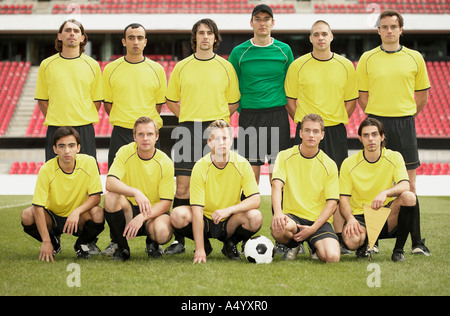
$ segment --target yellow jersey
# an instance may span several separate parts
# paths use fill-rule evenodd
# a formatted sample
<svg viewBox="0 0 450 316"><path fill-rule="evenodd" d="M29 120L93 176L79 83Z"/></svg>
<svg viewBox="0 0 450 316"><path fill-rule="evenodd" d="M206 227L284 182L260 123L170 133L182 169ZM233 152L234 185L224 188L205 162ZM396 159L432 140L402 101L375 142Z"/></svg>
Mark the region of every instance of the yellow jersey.
<svg viewBox="0 0 450 316"><path fill-rule="evenodd" d="M259 188L256 181L254 173L250 164L247 160L235 152L231 151L227 165L221 169L215 166L211 158L211 154L207 154L196 163L192 171L190 183L190 204L204 207L204 215L211 220L211 216L214 211L241 203L241 193L248 197L259 193Z"/></svg>
<svg viewBox="0 0 450 316"><path fill-rule="evenodd" d="M297 106L294 121L297 123L301 122L304 116L311 113L319 114L324 120L325 126L334 126L342 123L348 125L349 119L345 106L345 102L358 99L358 92L355 68L352 62L345 58L335 53L329 60L319 60L313 57L312 53L308 53L295 60L290 66L287 73L285 83L286 94L288 98L297 100Z"/></svg>
<svg viewBox="0 0 450 316"><path fill-rule="evenodd" d="M320 214L327 204L327 200L334 200L339 201L339 188L338 171L336 163L321 150L313 157L309 158L305 157L301 154L299 144L292 147L279 153L276 159L272 177L272 180L279 180L284 183L283 196L283 211L285 214L290 213L307 220L312 221L316 221ZM329 222L333 221L330 217Z"/></svg>
<svg viewBox="0 0 450 316"><path fill-rule="evenodd" d="M98 166L95 158L85 154L77 154L74 169L71 173L65 173L59 166L57 157L52 158L43 165L39 171L33 196L32 203L34 205L43 207L62 217L68 217L72 211L83 204L89 196L103 193Z"/></svg>
<svg viewBox="0 0 450 316"><path fill-rule="evenodd" d="M425 62L422 56L419 52L407 48L403 46L397 52L389 52L385 51L379 46L363 54L360 59L356 69L358 81L358 90L369 93L368 103L365 112L368 114L387 117L398 117L415 115L417 111L417 107L414 96L414 92L429 89L430 85Z"/></svg>
<svg viewBox="0 0 450 316"><path fill-rule="evenodd" d="M35 94L35 99L49 102L44 126L81 126L99 122L98 112L93 102L99 101L103 101L103 88L102 83L101 70L98 62L89 56L82 54L76 58L64 58L58 53L41 62L38 72Z"/></svg>
<svg viewBox="0 0 450 316"><path fill-rule="evenodd" d="M197 59L194 54L178 62L175 66L169 80L166 97L169 101L176 102L180 102L180 109L179 122L190 121L211 121L223 119L230 123L230 114L228 105L238 102L240 98L239 85L235 70L229 62L216 54L213 58L206 60Z"/></svg>
<svg viewBox="0 0 450 316"><path fill-rule="evenodd" d="M371 163L365 159L363 150L356 153L345 159L341 166L340 175L340 195L350 196L350 206L354 215L364 214L362 204L371 205L374 198L382 191L390 188L402 181L410 181L402 155L398 152L383 148L379 159L375 162ZM395 198L389 196L384 204L387 204Z"/></svg>
<svg viewBox="0 0 450 316"><path fill-rule="evenodd" d="M147 116L155 120L160 128L163 126L163 121L160 115L156 109L156 105L164 104L167 84L166 74L163 67L158 63L146 58L142 62L136 63L131 63L126 60L124 56L106 65L103 72L103 83L105 98L105 102L113 103L109 118L110 125L132 129L137 118L143 116Z"/></svg>
<svg viewBox="0 0 450 316"><path fill-rule="evenodd" d="M128 186L139 189L149 200L152 206L162 200L173 200L175 192L174 165L172 161L165 153L157 148L152 158L148 159L144 159L140 158L137 152L137 146L135 142L122 146L117 153L109 171L107 176L113 176L120 180ZM126 197L133 205L138 205L133 197Z"/></svg>

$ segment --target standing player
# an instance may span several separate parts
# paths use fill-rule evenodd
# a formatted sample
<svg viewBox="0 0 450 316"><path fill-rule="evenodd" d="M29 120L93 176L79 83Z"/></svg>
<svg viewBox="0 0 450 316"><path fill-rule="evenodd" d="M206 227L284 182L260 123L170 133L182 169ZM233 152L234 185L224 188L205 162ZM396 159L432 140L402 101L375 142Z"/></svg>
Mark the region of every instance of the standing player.
<svg viewBox="0 0 450 316"><path fill-rule="evenodd" d="M80 152L96 157L95 131L92 124L99 122L98 112L103 98L103 92L100 66L97 61L83 53L88 39L83 26L80 22L72 19L65 22L60 26L55 43L55 47L58 53L42 61L38 74L35 95L39 108L46 118L44 124L48 126L46 138L46 161L55 156L52 146L53 135L59 126L72 126L79 132L82 144Z"/></svg>
<svg viewBox="0 0 450 316"><path fill-rule="evenodd" d="M113 127L108 155L108 170L111 166L115 156L120 147L134 141L133 134L133 127L136 119L142 116L147 116L155 120L160 128L164 125L160 114L161 108L165 101L165 96L167 81L164 69L161 65L147 58L143 54L147 41L145 28L141 24L133 23L125 27L121 44L126 48L126 55L106 65L103 74L103 83L105 98L104 104L105 110L109 117L109 122ZM114 254L117 244L112 241L102 253L110 256Z"/></svg>
<svg viewBox="0 0 450 316"><path fill-rule="evenodd" d="M239 81L239 86L241 94L239 124L241 133L238 144L238 152L250 161L258 184L260 177L260 169L267 157L269 164L269 173L271 174L272 167L279 150L287 149L290 145L290 136L289 119L285 107L287 102L284 87L284 80L289 66L293 60L293 53L288 45L271 37L271 31L274 25L273 12L269 6L262 4L256 6L252 12L250 24L254 32L253 38L235 47L229 57L229 61L234 65Z"/></svg>
<svg viewBox="0 0 450 316"><path fill-rule="evenodd" d="M340 258L340 248L338 239L330 222L339 200L339 184L337 167L335 162L319 149L319 144L324 136L324 122L318 114L309 114L303 117L300 133L303 142L279 153L276 160L272 180L272 205L274 213L271 225L272 235L277 242L288 246L288 251L283 255L283 260L294 260L304 240L308 242L311 258L315 255L324 262L338 262Z"/></svg>
<svg viewBox="0 0 450 316"><path fill-rule="evenodd" d="M384 206L389 207L391 211L386 223L380 234L379 239L388 238L397 238L391 260L396 261L405 261L403 249L409 233L413 219L419 213L415 195L409 189L409 180L404 161L400 153L385 148L385 131L382 123L374 118L366 118L360 125L358 132L359 139L365 148L347 158L342 165L340 176L340 210L346 221L343 231L343 239L349 249L356 250L356 257L365 257L368 243L363 210L363 204L369 205L376 210Z"/></svg>
<svg viewBox="0 0 450 316"><path fill-rule="evenodd" d="M161 257L163 252L159 245L167 243L171 239L173 230L170 221L169 211L172 203L174 191L174 172L173 163L167 155L155 147L159 134L158 126L155 121L147 117L141 117L136 120L133 131L135 141L120 148L108 173L106 184L107 193L104 197L104 203L105 217L110 227L112 237L118 246L114 254L114 260L128 260L130 256L130 250L127 240L139 236L147 236L146 249L149 257Z"/></svg>
<svg viewBox="0 0 450 316"><path fill-rule="evenodd" d="M423 109L427 102L430 85L424 60L420 53L405 47L399 43L403 30L403 16L394 10L385 10L379 17L378 33L381 39L381 45L363 54L360 59L356 69L359 89L359 104L366 113L382 122L386 130L386 147L399 152L403 155L410 181L410 190L416 194L416 169L420 165L415 124L415 116ZM418 217L413 224L411 239L418 242L412 245L414 253L430 254L421 237L420 226L420 221Z"/></svg>
<svg viewBox="0 0 450 316"><path fill-rule="evenodd" d="M53 149L57 156L44 164L38 174L32 205L24 210L21 215L22 224L25 232L42 243L39 259L45 261L54 261L54 255L61 252L60 234L66 233L78 237L74 247L78 258L88 259L91 254L98 254L99 250L95 244L96 238L104 229L103 211L99 205L101 200L102 188L97 162L93 157L83 154L79 154L80 148L80 137L77 131L71 127L60 127L54 132Z"/></svg>
<svg viewBox="0 0 450 316"><path fill-rule="evenodd" d="M174 147L175 172L177 185L173 208L182 205L189 205L189 187L191 171L196 161L203 156L206 145L206 139L203 134L205 130L212 121L220 119L230 122L230 115L238 108L240 96L238 81L235 70L229 62L214 53L222 39L214 21L209 19L203 19L194 24L191 35L191 46L195 53L177 63L170 77L166 97L166 103L169 108L179 119L180 125L174 131L178 140ZM164 253L171 254L184 252L184 238L179 238L175 234L176 240Z"/></svg>
<svg viewBox="0 0 450 316"><path fill-rule="evenodd" d="M348 155L347 133L345 125L349 123L349 118L355 109L358 96L357 82L355 69L351 61L331 51L331 44L333 37L329 24L322 20L318 20L312 25L309 39L313 47L312 52L304 55L295 60L290 66L286 77L285 86L289 114L297 125L295 139L296 144L302 143L299 134L301 127L300 123L304 116L310 113L317 113L323 118L325 126L325 137L320 143L320 148L331 158L335 161L339 170L343 161ZM342 244L342 239L341 235L343 222L342 217L337 211L333 218L334 228ZM347 254L345 247L341 247L342 254Z"/></svg>
<svg viewBox="0 0 450 316"><path fill-rule="evenodd" d="M122 40L123 46L126 47L126 56L117 59L106 66L103 72L103 80L105 99L104 104L105 110L109 116L109 121L114 127L111 136L111 142L108 155L108 168L110 168L113 162L115 154L120 147L133 141L133 126L137 118L143 116L147 116L155 120L161 129L163 122L160 116L161 107L165 102L165 96L167 81L164 69L160 64L145 57L143 53L147 43L146 32L145 28L141 24L133 23L125 27Z"/></svg>
<svg viewBox="0 0 450 316"><path fill-rule="evenodd" d="M260 204L259 189L250 165L248 161L231 150L233 139L231 126L223 120L217 120L210 125L207 132L208 136L208 145L212 151L196 163L192 171L190 191L190 206L180 206L173 209L171 216L172 224L178 234L195 240L195 248L194 263L206 262L206 256L213 250L208 238L216 238L224 243L222 253L231 260L241 260L240 256L236 246L240 241L246 241L258 231L262 224L262 216L258 208ZM245 195L245 199L241 202L241 191Z"/></svg>

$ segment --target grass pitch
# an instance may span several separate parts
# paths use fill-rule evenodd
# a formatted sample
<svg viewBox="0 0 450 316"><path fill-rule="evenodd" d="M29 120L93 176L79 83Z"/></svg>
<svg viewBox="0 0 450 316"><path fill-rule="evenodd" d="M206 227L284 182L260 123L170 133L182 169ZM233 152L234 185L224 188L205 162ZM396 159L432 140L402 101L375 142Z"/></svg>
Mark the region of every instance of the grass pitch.
<svg viewBox="0 0 450 316"><path fill-rule="evenodd" d="M270 265L257 265L249 263L244 259L239 262L230 261L221 254L221 242L212 239L213 252L208 256L206 264L192 264L194 245L191 240L186 240L186 253L157 260L148 259L145 253L145 237L135 238L130 243L132 259L126 262L114 262L109 258L100 256L85 260L77 260L73 247L75 237L65 235L61 237L63 250L52 263L37 261L41 244L24 233L20 221L20 212L31 203L31 196L0 196L0 296L62 295L98 295L102 296L119 295L182 296L278 296L319 295L412 295L429 296L450 294L450 269L448 251L450 247L449 225L450 221L450 197L420 197L422 233L432 254L429 258L410 254L410 240L408 239L405 250L406 263L392 263L390 258L395 240L380 240L380 255L374 255L372 263L365 259L356 259L354 255L341 257L341 263L326 264L310 259L308 254L300 255L292 262L284 262L278 254ZM271 218L270 197L264 195L261 206L265 222L259 234L270 238L270 224ZM108 225L99 237L98 245L102 250L109 244L109 230Z"/></svg>

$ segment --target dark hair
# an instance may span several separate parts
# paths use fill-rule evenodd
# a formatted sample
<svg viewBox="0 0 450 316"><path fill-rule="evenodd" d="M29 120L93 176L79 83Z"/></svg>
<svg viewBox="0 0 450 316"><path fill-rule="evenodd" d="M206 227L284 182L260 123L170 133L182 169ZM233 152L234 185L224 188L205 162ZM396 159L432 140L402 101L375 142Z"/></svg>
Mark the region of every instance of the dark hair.
<svg viewBox="0 0 450 316"><path fill-rule="evenodd" d="M358 134L361 138L362 134L362 130L364 127L371 126L376 126L380 135L383 136L384 134L385 138L381 143L381 148L385 147L386 143L386 135L383 123L376 119L371 117L368 117L362 121L358 129Z"/></svg>
<svg viewBox="0 0 450 316"><path fill-rule="evenodd" d="M142 25L138 23L132 23L128 25L124 28L123 34L123 38L126 38L126 33L127 29L131 27L133 29L135 29L140 27L144 28L143 29L146 36L146 30L143 25Z"/></svg>
<svg viewBox="0 0 450 316"><path fill-rule="evenodd" d="M80 29L81 30L81 34L85 36L84 41L81 42L79 47L80 51L80 54L84 52L85 51L85 47L88 41L88 37L82 24L78 21L74 19L69 19L64 22L60 27L57 34L62 33L62 32L66 23L69 22L76 24ZM62 45L63 47L62 41L57 38L59 37L56 37L55 42L55 48L58 52L62 53Z"/></svg>
<svg viewBox="0 0 450 316"><path fill-rule="evenodd" d="M53 145L56 146L57 141L61 138L66 136L70 136L71 135L75 137L77 145L81 144L80 143L80 136L78 132L72 127L68 126L61 126L63 127L59 127L55 132L53 136Z"/></svg>
<svg viewBox="0 0 450 316"><path fill-rule="evenodd" d="M380 15L377 21L377 27L380 27L380 22L382 18L395 16L398 18L399 26L400 27L402 28L404 24L404 21L402 16L398 11L390 9L383 11Z"/></svg>
<svg viewBox="0 0 450 316"><path fill-rule="evenodd" d="M198 29L201 24L205 24L214 33L215 37L215 42L213 48L215 50L218 48L219 44L222 40L220 33L216 24L213 20L207 18L203 19L202 19L195 23L192 29L191 36L191 47L195 53L197 44L196 39L196 34Z"/></svg>

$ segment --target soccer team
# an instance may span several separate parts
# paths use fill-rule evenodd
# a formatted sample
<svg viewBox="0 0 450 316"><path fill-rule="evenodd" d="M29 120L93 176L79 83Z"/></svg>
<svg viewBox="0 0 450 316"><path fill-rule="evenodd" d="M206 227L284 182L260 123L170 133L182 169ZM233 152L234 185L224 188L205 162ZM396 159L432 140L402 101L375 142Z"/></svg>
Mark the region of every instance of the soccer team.
<svg viewBox="0 0 450 316"><path fill-rule="evenodd" d="M366 257L368 246L363 204L377 209L386 205L392 210L378 238L396 238L392 261L405 261L404 246L410 234L413 253L431 255L420 233L420 211L415 189L415 169L420 165L413 117L426 105L430 85L424 61L420 54L399 44L403 28L403 18L397 11L385 10L378 19L378 31L382 44L362 55L356 69L349 60L331 51L332 31L327 22L320 20L312 24L310 38L313 50L295 60L289 46L271 37L271 31L275 22L271 8L263 4L254 7L250 21L254 37L234 48L228 61L214 53L221 40L217 25L210 19L202 19L193 25L191 36L193 54L177 63L167 83L164 67L142 55L147 42L145 27L134 22L124 29L122 41L126 55L108 64L102 73L97 62L83 53L87 38L83 26L77 20L68 20L61 25L54 45L58 53L44 60L39 68L35 97L46 118L46 162L40 170L31 206L21 212L23 231L42 242L39 260L53 261L55 254L61 251L61 233L78 236L74 246L78 258L87 258L101 252L95 243L107 220L111 241L102 254L124 261L131 257L128 240L137 236L146 236L146 253L153 258L185 252L185 237L195 242L194 263L205 262L212 249L210 237L223 241L222 253L231 260L242 259L236 245L246 241L259 231L263 224L259 192L260 168L267 158L272 189L272 208L271 233L284 260L293 260L304 251L303 242L307 243L311 257L327 262L338 262L341 255L356 249L356 257ZM94 123L99 122L97 113L102 101L113 128L108 157L108 172L102 209L99 205L103 193L96 157ZM159 113L164 102L180 121L173 134L176 139L171 159L159 149L159 131L163 123ZM359 126L358 135L364 149L348 158L346 125L358 101L368 116ZM237 152L232 151L234 134L229 117L239 110L239 132ZM290 145L289 115L297 124L295 146ZM169 242L174 235L174 242L163 251L161 246Z"/></svg>

